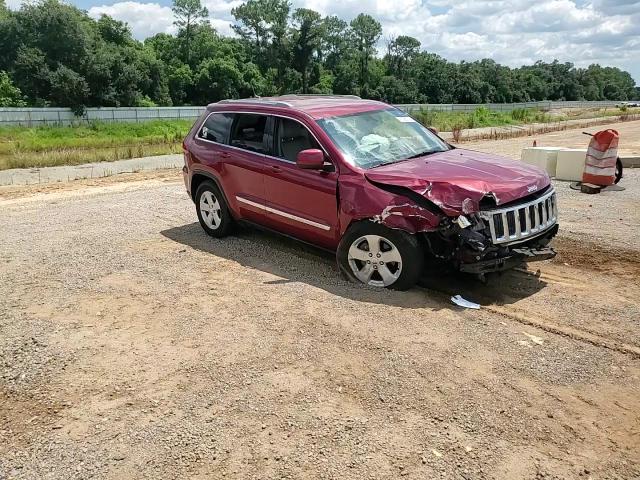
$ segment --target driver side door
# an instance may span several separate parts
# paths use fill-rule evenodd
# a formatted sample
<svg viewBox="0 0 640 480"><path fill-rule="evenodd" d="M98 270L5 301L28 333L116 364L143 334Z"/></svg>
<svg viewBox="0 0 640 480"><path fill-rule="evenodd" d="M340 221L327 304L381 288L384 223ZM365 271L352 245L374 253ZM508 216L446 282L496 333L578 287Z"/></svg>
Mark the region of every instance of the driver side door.
<svg viewBox="0 0 640 480"><path fill-rule="evenodd" d="M332 249L337 246L338 238L337 229L338 225L337 184L338 173L335 167L322 170L308 170L299 168L296 164L297 154L302 150L315 148L324 150L309 128L300 121L290 118L272 116L271 128L272 138L270 153L265 157L265 198L268 211L268 223L272 228L313 244ZM331 161L327 156L326 161Z"/></svg>

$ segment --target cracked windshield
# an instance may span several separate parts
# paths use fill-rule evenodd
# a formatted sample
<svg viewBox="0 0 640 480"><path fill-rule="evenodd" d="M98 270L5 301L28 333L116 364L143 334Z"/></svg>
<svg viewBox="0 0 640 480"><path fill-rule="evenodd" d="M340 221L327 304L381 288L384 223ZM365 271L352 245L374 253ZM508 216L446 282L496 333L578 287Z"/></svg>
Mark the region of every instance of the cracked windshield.
<svg viewBox="0 0 640 480"><path fill-rule="evenodd" d="M401 110L395 109L384 109L322 119L317 122L340 149L348 162L354 165L364 168L370 168L447 150L451 148L431 132Z"/></svg>

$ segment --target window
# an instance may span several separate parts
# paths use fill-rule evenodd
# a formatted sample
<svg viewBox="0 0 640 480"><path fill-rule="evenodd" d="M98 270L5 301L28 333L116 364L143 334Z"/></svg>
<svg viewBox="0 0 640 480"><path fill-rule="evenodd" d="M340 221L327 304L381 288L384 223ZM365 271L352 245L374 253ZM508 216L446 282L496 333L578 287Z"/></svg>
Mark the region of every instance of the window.
<svg viewBox="0 0 640 480"><path fill-rule="evenodd" d="M225 144L228 138L230 129L234 116L233 114L227 113L211 113L205 121L198 135L201 138L207 140Z"/></svg>
<svg viewBox="0 0 640 480"><path fill-rule="evenodd" d="M281 158L285 159L292 162L296 162L297 155L300 151L308 149L321 149L313 136L305 126L298 122L291 119L279 118L278 129L276 137L276 155Z"/></svg>
<svg viewBox="0 0 640 480"><path fill-rule="evenodd" d="M266 153L265 142L265 129L267 116L254 114L236 114L236 119L232 128L230 145L236 147L260 153Z"/></svg>

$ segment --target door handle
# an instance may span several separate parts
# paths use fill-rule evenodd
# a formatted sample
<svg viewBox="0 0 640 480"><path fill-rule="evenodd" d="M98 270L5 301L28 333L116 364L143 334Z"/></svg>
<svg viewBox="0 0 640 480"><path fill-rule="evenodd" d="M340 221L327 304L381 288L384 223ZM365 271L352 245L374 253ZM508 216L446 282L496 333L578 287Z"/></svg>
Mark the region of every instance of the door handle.
<svg viewBox="0 0 640 480"><path fill-rule="evenodd" d="M230 157L230 153L228 152L220 152L219 155L221 158L228 158Z"/></svg>
<svg viewBox="0 0 640 480"><path fill-rule="evenodd" d="M271 169L272 171L277 173L282 171L280 167L276 165L271 165Z"/></svg>

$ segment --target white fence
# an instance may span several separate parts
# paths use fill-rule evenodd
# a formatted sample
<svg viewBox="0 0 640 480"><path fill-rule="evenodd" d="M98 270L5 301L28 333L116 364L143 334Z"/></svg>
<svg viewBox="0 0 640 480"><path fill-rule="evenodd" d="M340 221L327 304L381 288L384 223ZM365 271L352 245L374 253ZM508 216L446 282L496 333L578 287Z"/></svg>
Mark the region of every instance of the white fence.
<svg viewBox="0 0 640 480"><path fill-rule="evenodd" d="M40 125L65 125L95 122L137 122L162 119L178 119L195 120L204 111L206 107L190 106L182 107L120 107L88 108L83 116L77 117L69 108L0 108L0 126L9 125L35 126ZM407 112L423 109L446 111L463 111L470 112L480 107L484 107L493 110L509 111L520 108L533 108L545 110L563 108L595 108L612 107L621 102L609 101L573 101L561 102L542 101L538 102L507 103L501 104L401 104L395 106Z"/></svg>
<svg viewBox="0 0 640 480"><path fill-rule="evenodd" d="M194 107L187 106L183 107L120 107L88 108L83 116L77 116L68 108L0 108L0 125L21 125L26 126L49 125L65 125L96 122L140 122L150 120L169 119L173 120L178 119L194 120L200 116L206 107Z"/></svg>
<svg viewBox="0 0 640 480"><path fill-rule="evenodd" d="M499 103L473 104L400 104L395 106L407 112L423 109L443 111L451 111L472 112L480 107L484 107L490 110L505 111L511 111L517 109L537 109L544 110L570 108L598 108L613 107L621 103L616 101L537 101L533 102Z"/></svg>

